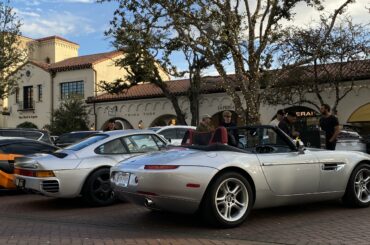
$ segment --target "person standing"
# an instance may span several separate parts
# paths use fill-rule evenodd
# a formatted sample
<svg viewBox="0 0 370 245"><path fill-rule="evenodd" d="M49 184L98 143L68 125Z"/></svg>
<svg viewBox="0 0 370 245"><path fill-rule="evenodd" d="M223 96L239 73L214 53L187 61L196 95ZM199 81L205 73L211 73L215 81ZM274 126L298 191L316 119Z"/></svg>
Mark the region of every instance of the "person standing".
<svg viewBox="0 0 370 245"><path fill-rule="evenodd" d="M106 125L104 130L102 131L110 131L114 130L115 124L115 120L113 119L109 119Z"/></svg>
<svg viewBox="0 0 370 245"><path fill-rule="evenodd" d="M323 104L320 109L320 110L322 116L320 119L319 124L321 128L321 129L325 131L326 139L325 144L326 142L326 149L329 150L335 150L337 140L337 136L338 136L340 132L338 119L333 115L330 113L331 109L329 105L327 104Z"/></svg>
<svg viewBox="0 0 370 245"><path fill-rule="evenodd" d="M270 122L270 125L278 127L278 126L281 120L282 121L284 118L285 114L284 110L280 109L281 110L278 110L276 114L276 118Z"/></svg>
<svg viewBox="0 0 370 245"><path fill-rule="evenodd" d="M196 131L201 132L209 132L213 130L213 127L211 125L211 116L207 114L204 114L201 118L201 122L199 124L196 129Z"/></svg>
<svg viewBox="0 0 370 245"><path fill-rule="evenodd" d="M220 125L228 129L228 139L228 144L233 146L237 146L237 142L239 141L239 137L238 130L235 128L232 127L237 127L236 123L232 122L232 113L229 111L224 111L222 114L223 119ZM230 128L232 128L234 129L229 129Z"/></svg>
<svg viewBox="0 0 370 245"><path fill-rule="evenodd" d="M286 116L286 117L283 118L278 125L279 128L289 136L293 139L299 136L299 132L295 131L294 128L294 124L297 120L297 117L295 113L293 112L288 112Z"/></svg>

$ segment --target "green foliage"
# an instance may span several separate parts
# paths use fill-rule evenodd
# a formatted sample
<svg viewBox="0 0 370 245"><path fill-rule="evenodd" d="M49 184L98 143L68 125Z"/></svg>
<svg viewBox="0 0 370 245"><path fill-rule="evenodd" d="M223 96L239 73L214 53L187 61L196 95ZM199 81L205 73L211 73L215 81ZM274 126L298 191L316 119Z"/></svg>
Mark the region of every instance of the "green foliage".
<svg viewBox="0 0 370 245"><path fill-rule="evenodd" d="M38 129L37 125L34 124L34 123L26 121L27 122L24 122L16 126L18 128L33 128Z"/></svg>
<svg viewBox="0 0 370 245"><path fill-rule="evenodd" d="M11 75L11 73L26 60L26 51L21 49L20 46L19 36L21 35L20 29L21 25L13 8L9 6L9 1L1 1L0 4L0 100L6 97L10 94L14 92L14 90L17 85L17 81L19 78L15 74Z"/></svg>
<svg viewBox="0 0 370 245"><path fill-rule="evenodd" d="M132 52L121 65L138 66L131 71L136 74L134 80L130 73L129 79L136 81L146 78L153 72L153 60L148 56L161 57L161 63L168 73L175 72L170 61L171 54L180 48L190 48L193 53L203 57L207 61L207 65L213 66L221 77L222 87L234 102L237 113L248 122L255 123L259 121L259 107L264 94L260 88L264 80L262 73L265 69L270 69L275 60L273 59L278 41L282 38L283 21L293 21L295 14L295 7L300 3L304 3L318 10L324 10L320 0L284 0L268 1L260 0L230 1L208 0L117 0L119 7L112 22L112 29L107 33L116 38L114 44L128 49L121 49L125 52ZM337 16L343 12L346 6L355 0L344 0L338 6L332 15L330 26L335 22ZM235 73L233 80L227 73ZM97 0L103 2L112 0ZM323 35L327 38L327 32ZM310 58L303 62L309 62Z"/></svg>
<svg viewBox="0 0 370 245"><path fill-rule="evenodd" d="M84 103L80 98L76 98L72 97L62 102L59 108L53 112L53 118L50 129L52 135L58 135L69 132L74 131L85 130L89 130L88 125L88 114L86 109L86 105Z"/></svg>

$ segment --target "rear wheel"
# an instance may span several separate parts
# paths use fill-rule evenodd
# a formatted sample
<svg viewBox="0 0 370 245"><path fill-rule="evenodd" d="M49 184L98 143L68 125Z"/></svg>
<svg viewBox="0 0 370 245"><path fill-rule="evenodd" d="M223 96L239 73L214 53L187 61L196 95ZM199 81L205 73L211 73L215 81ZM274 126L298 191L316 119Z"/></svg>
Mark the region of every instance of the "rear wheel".
<svg viewBox="0 0 370 245"><path fill-rule="evenodd" d="M208 223L215 226L228 227L234 227L241 224L247 217L253 205L253 193L249 182L240 174L236 172L225 172L216 178L208 189L202 204L202 212L203 216Z"/></svg>
<svg viewBox="0 0 370 245"><path fill-rule="evenodd" d="M351 207L368 207L370 204L370 164L361 164L355 168L352 173L348 182L345 194L343 197L343 202L347 205Z"/></svg>
<svg viewBox="0 0 370 245"><path fill-rule="evenodd" d="M86 181L84 187L82 194L85 201L89 204L95 206L104 206L112 204L116 199L115 195L112 188L110 184L110 170L107 168L103 168L97 170L90 175Z"/></svg>

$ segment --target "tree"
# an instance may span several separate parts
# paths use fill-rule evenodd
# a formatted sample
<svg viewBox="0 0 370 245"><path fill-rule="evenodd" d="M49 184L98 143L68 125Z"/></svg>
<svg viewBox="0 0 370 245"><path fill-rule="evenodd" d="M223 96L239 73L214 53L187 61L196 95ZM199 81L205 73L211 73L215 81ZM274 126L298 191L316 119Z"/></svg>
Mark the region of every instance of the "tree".
<svg viewBox="0 0 370 245"><path fill-rule="evenodd" d="M273 48L281 36L282 22L286 20L291 21L294 14L294 7L299 3L305 3L320 10L323 8L320 0L292 0L288 1L282 0L222 0L119 0L120 5L116 12L118 19L129 20L143 13L150 24L159 28L171 26L169 35L177 37L195 52L205 57L215 68L222 79L221 86L233 100L237 113L249 123L258 123L261 100L264 95L261 89L262 75L263 70L269 69L273 60ZM347 5L355 0L342 0L345 2L332 14L328 32L323 36L327 37L338 15L342 13ZM220 55L220 47L227 49L227 63L223 55ZM228 70L230 66L235 76L228 76ZM125 26L117 26L122 32L126 31ZM305 60L303 64L311 60Z"/></svg>
<svg viewBox="0 0 370 245"><path fill-rule="evenodd" d="M26 51L22 49L20 42L20 38L21 34L20 29L21 24L17 17L17 16L12 7L9 6L9 1L1 1L0 4L0 99L6 98L9 94L13 93L16 86L18 77L14 74L10 76L14 70L27 60Z"/></svg>
<svg viewBox="0 0 370 245"><path fill-rule="evenodd" d="M322 104L332 104L333 111L336 111L338 104L353 90L354 80L359 78L364 71L370 69L370 65L361 65L366 63L361 61L366 60L370 52L370 47L369 24L354 24L350 18L344 18L334 27L327 38L324 37L329 28L328 19L323 17L319 25L308 28L290 28L278 46L284 54L280 56L280 60L284 66L294 63L299 63L303 60L312 60L304 66L297 67L280 71L276 71L270 79L274 77L279 79L272 81L273 85L269 92L270 96L267 97L267 102L274 104L285 104L294 105L306 103L311 105L319 109ZM334 101L328 101L328 97L324 94L331 90L334 91ZM320 43L324 44L319 46Z"/></svg>
<svg viewBox="0 0 370 245"><path fill-rule="evenodd" d="M181 110L177 96L171 92L171 84L164 79L164 74L168 74L173 77L181 77L187 74L189 75L190 87L187 94L190 104L191 120L191 124L195 126L198 122L199 112L199 94L201 78L201 71L211 65L204 57L187 46L181 37L172 35L173 29L173 25L169 19L162 26L160 21L164 18L161 9L152 9L151 14L147 14L146 9L135 2L130 3L126 2L127 4L115 12L115 17L111 23L111 29L105 34L114 37L113 45L116 49L121 50L125 56L116 63L124 68L129 74L126 79L120 79L112 83L103 81L99 86L110 93L119 93L127 89L140 83L148 82L152 83L161 89L166 98L170 100L177 115L177 120L179 124L186 124L186 114ZM184 55L190 69L179 72L170 57L176 52Z"/></svg>
<svg viewBox="0 0 370 245"><path fill-rule="evenodd" d="M18 128L33 128L38 129L37 125L34 124L34 123L26 121L27 122L24 122L16 126Z"/></svg>
<svg viewBox="0 0 370 245"><path fill-rule="evenodd" d="M53 135L59 135L67 132L85 130L89 130L88 125L88 115L86 106L84 102L81 98L77 97L72 97L64 101L63 101L58 109L54 111L52 120L50 130Z"/></svg>

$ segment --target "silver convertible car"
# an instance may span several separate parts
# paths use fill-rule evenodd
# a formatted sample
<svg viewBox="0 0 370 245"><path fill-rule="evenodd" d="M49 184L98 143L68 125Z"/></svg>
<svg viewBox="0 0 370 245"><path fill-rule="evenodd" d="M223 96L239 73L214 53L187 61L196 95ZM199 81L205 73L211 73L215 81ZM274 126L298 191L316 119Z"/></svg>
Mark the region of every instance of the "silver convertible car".
<svg viewBox="0 0 370 245"><path fill-rule="evenodd" d="M263 208L276 206L341 198L345 204L354 207L368 207L370 203L370 156L364 153L347 151L346 152L304 148L301 144L296 144L285 134L277 128L272 126L238 127L238 135L242 136L245 143L242 149L227 145L228 134L225 128L218 128L214 134L205 134L189 131L183 140L183 147L173 148L163 152L154 153L136 157L123 161L111 168L111 180L113 188L119 197L154 210L163 210L186 213L194 213L198 211L210 224L223 227L233 227L242 223L253 208Z"/></svg>
<svg viewBox="0 0 370 245"><path fill-rule="evenodd" d="M15 164L15 179L16 185L20 188L29 189L50 197L71 198L81 196L90 204L98 206L107 205L111 204L115 199L109 180L109 175L110 167L123 160L137 155L152 151L158 151L166 148L167 143L152 131L146 130L119 130L95 134L84 140L51 154L38 154L17 158Z"/></svg>

